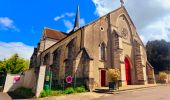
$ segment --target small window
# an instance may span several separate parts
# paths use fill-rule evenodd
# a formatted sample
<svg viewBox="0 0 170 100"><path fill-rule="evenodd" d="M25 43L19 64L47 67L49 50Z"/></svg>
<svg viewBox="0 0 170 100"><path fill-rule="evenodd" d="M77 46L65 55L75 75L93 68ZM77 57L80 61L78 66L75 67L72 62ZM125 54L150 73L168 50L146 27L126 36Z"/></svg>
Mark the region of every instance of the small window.
<svg viewBox="0 0 170 100"><path fill-rule="evenodd" d="M101 25L100 30L103 31L104 31L104 29Z"/></svg>

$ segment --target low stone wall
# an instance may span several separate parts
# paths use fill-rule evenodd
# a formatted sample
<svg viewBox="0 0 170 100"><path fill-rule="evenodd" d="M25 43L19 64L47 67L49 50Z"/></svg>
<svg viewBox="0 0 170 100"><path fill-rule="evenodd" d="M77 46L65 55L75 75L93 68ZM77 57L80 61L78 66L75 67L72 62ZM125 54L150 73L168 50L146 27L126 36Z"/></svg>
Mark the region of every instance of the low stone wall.
<svg viewBox="0 0 170 100"><path fill-rule="evenodd" d="M34 69L31 69L26 71L25 70L24 74L7 74L5 83L3 92L7 92L14 91L16 88L21 87L31 88L33 91L34 93L36 89L36 83L37 79L36 81L36 76L34 72Z"/></svg>
<svg viewBox="0 0 170 100"><path fill-rule="evenodd" d="M22 86L22 84L24 80L23 81L24 77L23 75L15 74L7 74L5 83L3 92L8 92L13 91L17 88L21 86ZM15 78L16 77L20 78L16 81Z"/></svg>

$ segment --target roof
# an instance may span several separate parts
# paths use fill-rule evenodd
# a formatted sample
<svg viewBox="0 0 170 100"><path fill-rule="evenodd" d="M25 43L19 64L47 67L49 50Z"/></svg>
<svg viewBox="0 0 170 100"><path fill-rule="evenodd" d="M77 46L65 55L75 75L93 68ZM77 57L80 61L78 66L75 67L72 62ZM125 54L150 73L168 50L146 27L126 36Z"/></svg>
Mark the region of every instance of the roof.
<svg viewBox="0 0 170 100"><path fill-rule="evenodd" d="M49 28L45 28L44 31L45 36L48 38L59 40L60 40L67 36L66 33L55 30Z"/></svg>

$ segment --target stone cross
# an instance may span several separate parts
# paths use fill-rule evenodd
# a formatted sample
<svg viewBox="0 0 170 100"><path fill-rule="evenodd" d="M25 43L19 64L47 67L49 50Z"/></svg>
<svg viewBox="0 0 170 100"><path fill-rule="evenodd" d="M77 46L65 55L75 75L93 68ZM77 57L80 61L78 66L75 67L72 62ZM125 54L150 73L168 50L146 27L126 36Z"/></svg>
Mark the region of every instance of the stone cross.
<svg viewBox="0 0 170 100"><path fill-rule="evenodd" d="M124 3L124 0L120 0L122 7Z"/></svg>

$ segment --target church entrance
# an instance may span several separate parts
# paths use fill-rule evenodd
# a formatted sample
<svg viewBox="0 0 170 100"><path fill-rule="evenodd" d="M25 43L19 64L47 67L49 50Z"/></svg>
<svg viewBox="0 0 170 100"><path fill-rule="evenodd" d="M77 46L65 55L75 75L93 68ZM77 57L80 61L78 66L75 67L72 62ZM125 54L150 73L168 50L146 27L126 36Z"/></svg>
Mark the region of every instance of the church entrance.
<svg viewBox="0 0 170 100"><path fill-rule="evenodd" d="M106 85L106 71L105 70L101 70L101 87L107 86Z"/></svg>
<svg viewBox="0 0 170 100"><path fill-rule="evenodd" d="M131 74L130 63L128 59L126 57L124 61L125 63L125 69L126 79L127 85L131 85Z"/></svg>

